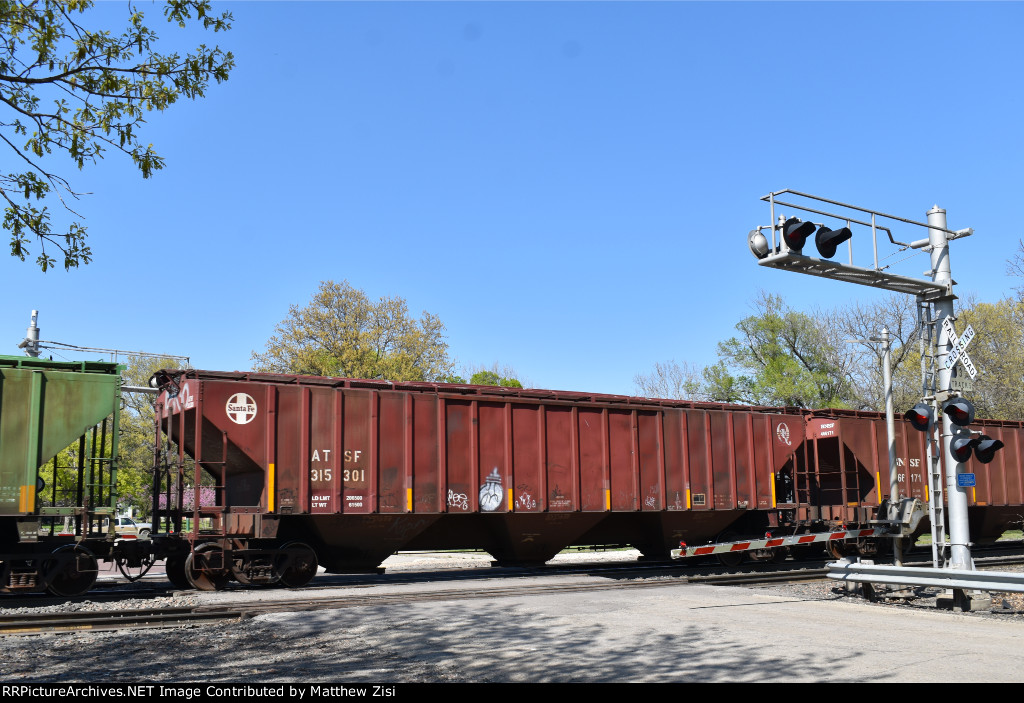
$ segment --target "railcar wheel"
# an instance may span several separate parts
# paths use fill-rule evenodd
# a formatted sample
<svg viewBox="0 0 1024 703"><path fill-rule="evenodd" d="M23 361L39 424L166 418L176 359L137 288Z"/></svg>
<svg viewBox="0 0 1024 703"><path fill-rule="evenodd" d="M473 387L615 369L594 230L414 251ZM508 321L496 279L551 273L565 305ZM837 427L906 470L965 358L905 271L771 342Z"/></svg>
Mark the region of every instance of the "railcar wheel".
<svg viewBox="0 0 1024 703"><path fill-rule="evenodd" d="M735 552L724 552L716 555L719 562L726 567L735 567L741 565L746 559L747 553L743 551ZM720 543L725 543L737 541L737 534L731 533L724 533L718 537L716 541Z"/></svg>
<svg viewBox="0 0 1024 703"><path fill-rule="evenodd" d="M185 566L186 558L179 556L169 556L165 562L165 572L168 579L177 589L189 589L193 586L186 577Z"/></svg>
<svg viewBox="0 0 1024 703"><path fill-rule="evenodd" d="M222 550L217 545L210 544L200 546L185 559L184 570L187 581L197 590L211 591L224 590L231 579L230 571L223 567L224 558Z"/></svg>
<svg viewBox="0 0 1024 703"><path fill-rule="evenodd" d="M737 567L745 561L746 555L744 552L724 552L716 555L721 564L728 567Z"/></svg>
<svg viewBox="0 0 1024 703"><path fill-rule="evenodd" d="M279 574L278 582L281 586L289 588L298 588L306 585L316 575L318 568L318 561L314 550L306 544L299 542L289 542L282 546L277 570Z"/></svg>
<svg viewBox="0 0 1024 703"><path fill-rule="evenodd" d="M61 597L70 597L80 595L89 591L96 582L98 570L98 562L90 550L80 545L66 544L56 549L43 565L43 572L49 582L47 589L51 594Z"/></svg>
<svg viewBox="0 0 1024 703"><path fill-rule="evenodd" d="M824 548L827 555L837 560L844 558L847 554L847 547L842 541L836 540L831 540L826 542Z"/></svg>

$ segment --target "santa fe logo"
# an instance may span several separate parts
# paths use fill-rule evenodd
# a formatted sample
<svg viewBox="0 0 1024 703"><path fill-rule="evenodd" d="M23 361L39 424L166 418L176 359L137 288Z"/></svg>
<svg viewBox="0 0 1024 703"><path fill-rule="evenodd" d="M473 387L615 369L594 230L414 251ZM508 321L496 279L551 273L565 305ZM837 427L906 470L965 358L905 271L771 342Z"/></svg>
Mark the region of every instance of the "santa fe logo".
<svg viewBox="0 0 1024 703"><path fill-rule="evenodd" d="M253 398L247 394L243 393L236 393L229 398L226 404L226 412L229 418L237 424L247 424L253 420L257 413L257 407Z"/></svg>

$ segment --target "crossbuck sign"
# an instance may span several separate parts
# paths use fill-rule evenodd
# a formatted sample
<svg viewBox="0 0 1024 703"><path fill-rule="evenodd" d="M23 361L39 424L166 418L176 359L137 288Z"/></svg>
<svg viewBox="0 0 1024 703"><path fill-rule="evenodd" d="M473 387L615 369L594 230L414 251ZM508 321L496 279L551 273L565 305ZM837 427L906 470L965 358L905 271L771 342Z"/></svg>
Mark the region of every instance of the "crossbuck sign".
<svg viewBox="0 0 1024 703"><path fill-rule="evenodd" d="M945 365L947 369L952 367L959 360L972 380L976 378L977 372L966 350L969 343L973 340L975 333L972 326L968 325L963 335L958 337L951 322L950 317L945 317L942 324L952 348L946 358Z"/></svg>

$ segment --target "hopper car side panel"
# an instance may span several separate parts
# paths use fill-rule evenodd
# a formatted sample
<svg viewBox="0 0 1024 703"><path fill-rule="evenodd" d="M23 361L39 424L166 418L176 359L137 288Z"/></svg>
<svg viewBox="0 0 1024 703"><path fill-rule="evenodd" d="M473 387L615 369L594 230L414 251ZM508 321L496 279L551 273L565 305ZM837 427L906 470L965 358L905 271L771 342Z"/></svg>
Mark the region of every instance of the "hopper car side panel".
<svg viewBox="0 0 1024 703"><path fill-rule="evenodd" d="M253 540L301 539L311 545L330 569L370 568L396 549L480 548L504 562L544 561L570 544L632 544L649 556L663 556L682 539L694 544L732 533L867 523L890 492L885 418L877 413L756 408L550 391L198 371L172 372L178 388L191 385L192 406L161 397L169 416L194 413L190 422L202 428L203 466L213 475L222 456L225 486L210 512L230 514L244 505L254 507L260 519L245 523ZM1017 506L1024 500L1020 464L1021 423L992 423L986 429L1010 447L979 473L971 508L985 508L973 519L988 532L1008 522L1009 511L992 511L994 505ZM897 471L901 494L927 500L925 437L901 420L896 423ZM218 538L215 525L209 533L189 537L193 542ZM197 449L181 432L188 455Z"/></svg>
<svg viewBox="0 0 1024 703"><path fill-rule="evenodd" d="M666 554L680 539L709 539L748 512L776 510L776 473L787 468L792 473L804 432L802 415L748 408L541 391L522 391L428 384L404 384L192 371L178 374L179 396L188 385L188 403L166 394L159 401L173 438L213 476L224 475L217 505L199 507L196 518L224 513L232 535L268 536L256 520L240 521L231 514L253 506L265 519L314 536L317 547L348 555L339 562L374 561L398 548L475 547L501 554L504 561L542 561L571 543L634 543L650 554ZM372 545L374 529L389 531L386 553ZM221 527L215 521L204 536L213 538ZM428 520L410 521L412 515L430 516Z"/></svg>

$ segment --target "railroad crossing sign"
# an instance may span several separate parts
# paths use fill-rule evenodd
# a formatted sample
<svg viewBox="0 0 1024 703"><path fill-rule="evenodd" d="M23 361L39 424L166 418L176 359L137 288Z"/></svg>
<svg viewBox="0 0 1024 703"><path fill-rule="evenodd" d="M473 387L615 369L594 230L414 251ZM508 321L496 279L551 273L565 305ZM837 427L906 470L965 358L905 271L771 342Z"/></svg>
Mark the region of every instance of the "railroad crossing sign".
<svg viewBox="0 0 1024 703"><path fill-rule="evenodd" d="M969 343L973 340L975 333L972 326L968 325L963 335L959 337L956 334L949 316L943 319L942 326L946 333L952 348L946 358L945 362L946 368L950 368L959 360L972 380L976 378L977 372L966 350Z"/></svg>

